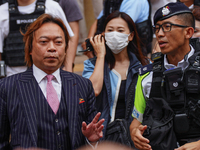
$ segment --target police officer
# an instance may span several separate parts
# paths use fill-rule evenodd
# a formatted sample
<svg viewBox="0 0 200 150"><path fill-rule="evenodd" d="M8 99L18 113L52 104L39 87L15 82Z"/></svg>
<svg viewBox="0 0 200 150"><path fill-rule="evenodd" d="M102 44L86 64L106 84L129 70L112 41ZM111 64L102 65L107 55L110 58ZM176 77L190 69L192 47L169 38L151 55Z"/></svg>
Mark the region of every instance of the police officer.
<svg viewBox="0 0 200 150"><path fill-rule="evenodd" d="M28 24L32 23L33 21L37 19L37 17L44 13L48 13L53 15L55 16L59 16L64 22L67 28L70 35L70 37L74 35L67 21L64 13L62 9L58 3L52 0L25 0L27 1L19 0L8 0L10 1L5 3L1 5L0 6L0 15L1 13L0 22L0 60L4 60L7 66L6 71L7 69L7 76L21 72L25 71L27 69L26 65L24 61L24 52L23 37L20 32L20 30L25 33L25 30ZM72 40L70 40L70 44L68 45L72 46L73 44ZM70 54L69 52L71 51L67 51L68 58ZM73 48L68 48L71 50Z"/></svg>
<svg viewBox="0 0 200 150"><path fill-rule="evenodd" d="M144 133L147 128L147 125L142 125L146 104L149 98L156 97L163 98L169 105L172 109L175 115L174 119L175 121L179 115L180 123L183 119L183 124L176 124L174 120L174 131L179 144L177 146L178 150L187 149L200 149L200 126L198 118L199 108L198 100L200 99L199 88L199 72L200 74L199 65L199 50L190 45L190 39L194 32L194 18L191 11L182 3L179 2L175 3L169 3L157 10L154 16L154 30L161 52L162 53L157 53L153 59L154 63L151 65L141 68L136 90L133 113L134 119L131 124L130 131L131 136L136 148L144 150L151 150L150 140L144 137ZM181 132L176 132L175 128L179 130Z"/></svg>

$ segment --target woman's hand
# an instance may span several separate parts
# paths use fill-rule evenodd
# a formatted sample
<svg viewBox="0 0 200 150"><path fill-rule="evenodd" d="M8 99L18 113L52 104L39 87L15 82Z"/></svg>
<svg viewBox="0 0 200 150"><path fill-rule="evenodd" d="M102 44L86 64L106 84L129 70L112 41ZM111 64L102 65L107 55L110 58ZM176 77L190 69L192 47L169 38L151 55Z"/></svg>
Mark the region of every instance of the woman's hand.
<svg viewBox="0 0 200 150"><path fill-rule="evenodd" d="M98 59L98 57L105 57L106 52L105 43L104 37L100 34L98 36L97 34L94 38L92 37L90 38L90 42L92 45L94 49L95 53Z"/></svg>
<svg viewBox="0 0 200 150"><path fill-rule="evenodd" d="M90 42L94 49L95 54L97 58L96 61L94 70L90 78L89 78L91 81L92 82L95 94L95 96L97 96L99 95L101 91L103 86L104 72L104 66L106 50L105 46L105 42L104 38L100 33L98 36L97 34L94 38L92 37L90 38Z"/></svg>

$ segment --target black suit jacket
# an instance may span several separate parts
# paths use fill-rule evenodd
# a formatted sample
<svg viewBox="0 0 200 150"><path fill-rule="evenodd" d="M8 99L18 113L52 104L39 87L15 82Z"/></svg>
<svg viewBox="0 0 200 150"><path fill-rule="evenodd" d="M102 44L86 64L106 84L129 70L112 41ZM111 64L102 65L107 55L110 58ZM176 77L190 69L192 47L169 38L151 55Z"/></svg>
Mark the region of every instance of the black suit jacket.
<svg viewBox="0 0 200 150"><path fill-rule="evenodd" d="M37 128L37 109L35 99L41 99L41 93L39 94L37 89L39 85L38 84L33 75L32 67L23 73L17 74L0 80L0 149L9 149L8 147L14 148L17 147L37 147L37 141L38 137ZM95 102L95 97L93 89L91 82L87 79L73 73L68 72L61 70L60 73L61 77L62 85L66 94L65 99L67 103L69 131L70 133L70 138L72 149L75 149L81 145L85 144L85 138L81 131L82 121L91 122L94 117L97 113L94 106ZM11 141L9 144L9 136L11 132ZM83 103L80 103L81 99Z"/></svg>

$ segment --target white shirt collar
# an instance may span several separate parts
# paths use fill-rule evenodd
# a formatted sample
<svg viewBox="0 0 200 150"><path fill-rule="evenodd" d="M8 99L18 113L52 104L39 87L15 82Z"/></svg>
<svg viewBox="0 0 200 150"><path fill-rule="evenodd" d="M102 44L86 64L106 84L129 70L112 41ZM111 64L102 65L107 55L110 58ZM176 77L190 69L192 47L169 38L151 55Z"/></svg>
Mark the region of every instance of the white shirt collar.
<svg viewBox="0 0 200 150"><path fill-rule="evenodd" d="M47 74L43 71L37 67L33 64L33 74L37 82L39 83L45 78ZM58 69L54 72L51 74L54 75L55 78L53 79L57 79L56 80L60 85L61 83L60 72L60 68Z"/></svg>
<svg viewBox="0 0 200 150"><path fill-rule="evenodd" d="M167 58L166 57L166 53L164 56L164 67L167 69L181 67L184 71L188 66L189 64L188 59L193 55L195 51L193 47L190 45L191 49L191 51L186 55L184 59L183 58L180 62L179 61L177 66L176 66L172 64L169 64Z"/></svg>

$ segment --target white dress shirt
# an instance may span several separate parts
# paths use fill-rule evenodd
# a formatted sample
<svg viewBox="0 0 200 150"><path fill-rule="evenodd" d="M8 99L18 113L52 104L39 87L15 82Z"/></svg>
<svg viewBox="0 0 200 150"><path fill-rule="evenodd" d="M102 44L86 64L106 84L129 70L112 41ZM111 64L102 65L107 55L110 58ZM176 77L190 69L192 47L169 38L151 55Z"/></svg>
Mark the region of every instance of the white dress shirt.
<svg viewBox="0 0 200 150"><path fill-rule="evenodd" d="M45 97L46 98L47 98L46 93L47 80L46 76L47 74L43 71L37 67L33 64L33 74L42 91ZM58 96L58 97L60 103L61 97L61 88L62 86L60 74L60 68L58 69L53 73L51 74L55 76L54 77L52 80L52 84L54 88L55 89Z"/></svg>

